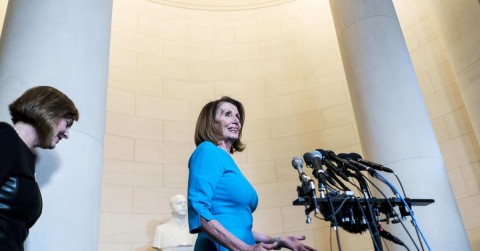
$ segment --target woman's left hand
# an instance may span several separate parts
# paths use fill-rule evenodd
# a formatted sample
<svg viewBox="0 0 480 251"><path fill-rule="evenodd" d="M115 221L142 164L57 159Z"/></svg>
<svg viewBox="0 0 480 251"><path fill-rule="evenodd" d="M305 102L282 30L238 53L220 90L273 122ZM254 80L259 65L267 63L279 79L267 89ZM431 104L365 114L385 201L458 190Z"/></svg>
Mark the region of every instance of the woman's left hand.
<svg viewBox="0 0 480 251"><path fill-rule="evenodd" d="M304 236L289 236L287 237L283 237L278 241L278 245L276 249L285 248L295 251L315 251L317 250L313 248L306 245L299 241L305 240L307 238Z"/></svg>

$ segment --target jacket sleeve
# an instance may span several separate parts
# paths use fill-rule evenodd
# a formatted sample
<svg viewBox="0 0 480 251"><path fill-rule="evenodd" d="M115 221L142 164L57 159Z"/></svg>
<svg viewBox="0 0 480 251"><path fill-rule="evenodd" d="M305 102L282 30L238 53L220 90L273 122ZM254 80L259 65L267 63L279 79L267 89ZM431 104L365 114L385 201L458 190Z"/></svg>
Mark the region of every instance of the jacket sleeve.
<svg viewBox="0 0 480 251"><path fill-rule="evenodd" d="M216 146L209 142L204 142L198 146L192 155L189 161L188 197L188 210L189 228L191 233L196 233L200 232L201 223L200 222L200 216L209 221L215 218L212 213L215 207L213 200L212 200L216 186L224 172L224 168L216 153L218 150Z"/></svg>

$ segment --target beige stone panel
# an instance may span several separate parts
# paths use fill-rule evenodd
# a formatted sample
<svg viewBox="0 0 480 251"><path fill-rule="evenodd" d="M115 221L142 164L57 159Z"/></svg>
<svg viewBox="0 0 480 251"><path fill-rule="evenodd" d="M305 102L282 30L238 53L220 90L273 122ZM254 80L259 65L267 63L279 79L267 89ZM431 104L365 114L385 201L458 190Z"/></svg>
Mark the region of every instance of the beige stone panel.
<svg viewBox="0 0 480 251"><path fill-rule="evenodd" d="M323 119L324 125L323 129L324 128L331 128L348 124L354 123L355 121L354 113L353 108L351 103L345 103L335 106L329 107L323 110L321 114Z"/></svg>
<svg viewBox="0 0 480 251"><path fill-rule="evenodd" d="M470 122L470 120L466 110L465 107L463 107L450 113L445 115L445 120L450 136L450 137L454 138L473 132L473 128Z"/></svg>
<svg viewBox="0 0 480 251"><path fill-rule="evenodd" d="M187 162L190 154L192 151L192 147L191 143L171 142L163 142L143 140L136 140L135 147L135 160L138 161L150 163L164 163L165 165L174 164L183 164Z"/></svg>
<svg viewBox="0 0 480 251"><path fill-rule="evenodd" d="M413 64L416 72L424 72L429 70L433 68L440 62L442 62L448 59L443 43L438 39L430 42L424 46L410 53Z"/></svg>
<svg viewBox="0 0 480 251"><path fill-rule="evenodd" d="M474 196L457 200L458 204L462 217L464 225L466 230L480 228L480 211L478 210L480 207L480 195L476 194L478 195Z"/></svg>
<svg viewBox="0 0 480 251"><path fill-rule="evenodd" d="M104 141L104 158L108 159L125 160L134 160L134 139L125 137L121 137L107 134L105 134Z"/></svg>
<svg viewBox="0 0 480 251"><path fill-rule="evenodd" d="M328 46L328 47L332 47L333 44L337 47L338 47L338 43L334 26L331 24L327 25L323 24L319 24L318 26L309 27L311 28L305 32L308 32L306 33L308 37L309 42L309 46L316 49ZM335 53L340 53L338 48L337 48Z"/></svg>
<svg viewBox="0 0 480 251"><path fill-rule="evenodd" d="M145 74L159 77L163 77L177 79L188 79L189 73L188 61L183 60L167 59L159 57L153 56L150 54L147 55L139 54L137 59L138 65L138 72Z"/></svg>
<svg viewBox="0 0 480 251"><path fill-rule="evenodd" d="M342 250L357 251L373 251L374 249L371 237L367 230L364 234L352 234L346 231L341 228L338 228L340 238L341 242L340 242ZM325 227L320 229L315 229L315 234L316 248L319 250L337 250L336 233L331 227ZM407 240L402 240L405 242ZM332 238L332 241L329 239ZM332 244L332 247L329 245Z"/></svg>
<svg viewBox="0 0 480 251"><path fill-rule="evenodd" d="M257 120L258 119L263 119L279 117L286 116L294 114L294 106L292 103L292 99L290 95L284 95L280 96L267 97L262 99L248 100L242 101L246 111L249 115L249 119Z"/></svg>
<svg viewBox="0 0 480 251"><path fill-rule="evenodd" d="M306 34L302 34L301 36L291 36L276 40L261 42L260 45L260 51L262 58L280 58L285 57L289 55L294 55L300 53L309 48L308 45L308 38Z"/></svg>
<svg viewBox="0 0 480 251"><path fill-rule="evenodd" d="M467 234L469 241L471 250L480 250L480 228L474 228L476 229L467 230Z"/></svg>
<svg viewBox="0 0 480 251"><path fill-rule="evenodd" d="M439 117L437 118L432 120L432 126L435 132L436 137L439 144L442 144L450 140L450 136L449 133L444 117Z"/></svg>
<svg viewBox="0 0 480 251"><path fill-rule="evenodd" d="M248 98L261 98L265 97L266 89L264 81L261 77L257 79L252 79L233 81L215 81L216 97L226 96L230 96L236 99L242 97L241 103L242 101ZM248 118L250 118L250 111L247 110Z"/></svg>
<svg viewBox="0 0 480 251"><path fill-rule="evenodd" d="M171 197L175 195L180 194L186 195L186 188L167 188L169 189L162 188L140 187L134 187L133 192L133 213L150 214L160 214L169 215L171 214L171 210L169 205Z"/></svg>
<svg viewBox="0 0 480 251"><path fill-rule="evenodd" d="M213 50L213 60L218 61L238 61L245 60L260 59L261 55L260 46L257 44L220 44L215 46Z"/></svg>
<svg viewBox="0 0 480 251"><path fill-rule="evenodd" d="M343 104L348 100L347 98L348 92L343 86L342 81L337 83L323 86L318 88L314 88L310 90L294 93L292 96L295 113L301 113L326 108L332 106Z"/></svg>
<svg viewBox="0 0 480 251"><path fill-rule="evenodd" d="M455 75L449 61L445 60L445 61L441 62L437 65L428 71L429 74L431 79L434 90L437 91L441 90L448 87L453 84L457 82L456 81Z"/></svg>
<svg viewBox="0 0 480 251"><path fill-rule="evenodd" d="M270 121L272 133L272 137L275 138L300 135L305 133L318 131L324 128L324 124L322 118L322 111L313 111L300 114L296 114L279 118L275 118Z"/></svg>
<svg viewBox="0 0 480 251"><path fill-rule="evenodd" d="M288 73L288 66L286 58L271 58L273 59L267 58L269 59L262 59L262 69L264 73L265 76L275 76L282 75Z"/></svg>
<svg viewBox="0 0 480 251"><path fill-rule="evenodd" d="M291 74L284 74L288 71L283 72L282 76L268 77L265 78L266 94L269 96L281 95L288 94L300 91L310 90L316 86L316 76L314 70L307 70L295 72Z"/></svg>
<svg viewBox="0 0 480 251"><path fill-rule="evenodd" d="M415 30L420 46L422 46L429 43L429 42L440 38L440 33L436 23L435 24L434 18L431 16L426 19L415 26Z"/></svg>
<svg viewBox="0 0 480 251"><path fill-rule="evenodd" d="M244 79L257 79L261 78L265 76L264 71L264 63L261 61L257 59L253 59L251 60L243 60L239 62L238 67L239 75Z"/></svg>
<svg viewBox="0 0 480 251"><path fill-rule="evenodd" d="M99 243L98 250L99 251L131 251L131 244L129 243Z"/></svg>
<svg viewBox="0 0 480 251"><path fill-rule="evenodd" d="M283 225L281 212L281 208L261 208L256 210L253 214L253 231L264 234L271 235L274 233L279 233L283 232Z"/></svg>
<svg viewBox="0 0 480 251"><path fill-rule="evenodd" d="M277 5L271 6L267 8L260 8L255 11L256 16L256 20L258 24L271 23L271 22L280 21L287 19L294 18L302 15L302 8L301 1L291 1L284 4Z"/></svg>
<svg viewBox="0 0 480 251"><path fill-rule="evenodd" d="M330 5L328 1L316 1L302 0L304 1L300 1L302 6L302 12L309 15L313 15L314 17L331 20L331 16Z"/></svg>
<svg viewBox="0 0 480 251"><path fill-rule="evenodd" d="M165 143L160 141L142 140L135 140L135 155L134 160L139 162L156 163L160 164L161 163L165 163L166 151L166 147Z"/></svg>
<svg viewBox="0 0 480 251"><path fill-rule="evenodd" d="M435 91L430 76L428 72L425 72L417 74L417 79L422 92L423 96L428 96L434 94Z"/></svg>
<svg viewBox="0 0 480 251"><path fill-rule="evenodd" d="M457 86L456 85L452 85L448 87L436 92L432 95L425 97L425 101L431 119L432 118L436 118L443 115L454 111L463 107L464 107L463 100Z"/></svg>
<svg viewBox="0 0 480 251"><path fill-rule="evenodd" d="M243 139L247 141L251 141L262 140L271 139L272 135L271 128L269 120L263 119L265 120L250 120L249 117L249 113L246 113L247 120L246 120L242 134Z"/></svg>
<svg viewBox="0 0 480 251"><path fill-rule="evenodd" d="M289 67L289 71L292 72L300 71L306 69L310 69L316 67L320 67L338 62L341 62L338 46L336 42L332 42L324 45L324 46L311 49L305 48L304 51L293 54L287 56L287 62Z"/></svg>
<svg viewBox="0 0 480 251"><path fill-rule="evenodd" d="M203 81L186 81L171 79L165 79L164 84L165 88L164 92L166 97L172 98L187 99L201 98L204 99L214 99L215 88L213 82Z"/></svg>
<svg viewBox="0 0 480 251"><path fill-rule="evenodd" d="M235 28L236 41L240 43L251 43L265 41L273 40L282 38L283 34L282 29L282 23L278 22L274 22L272 23L268 23L259 25L247 26L240 26Z"/></svg>
<svg viewBox="0 0 480 251"><path fill-rule="evenodd" d="M103 177L103 184L134 186L162 187L164 178L164 169L163 165L159 164L145 163L141 162L127 161L106 159L104 160Z"/></svg>
<svg viewBox="0 0 480 251"><path fill-rule="evenodd" d="M105 132L112 135L123 136L134 138L156 140L163 140L163 121L159 120L152 119L148 119L127 115L109 112L107 112L106 121Z"/></svg>
<svg viewBox="0 0 480 251"><path fill-rule="evenodd" d="M0 3L0 21L1 19L0 25L1 23L0 28L0 35L2 34L3 24L4 19L5 17L6 11L8 4L8 0L1 0Z"/></svg>
<svg viewBox="0 0 480 251"><path fill-rule="evenodd" d="M418 38L414 28L407 29L403 29L402 27L403 36L405 40L407 47L410 53L420 48L421 46Z"/></svg>
<svg viewBox="0 0 480 251"><path fill-rule="evenodd" d="M110 51L109 62L110 67L117 67L123 70L123 69L131 71L136 71L137 66L137 62L136 61L137 55L135 52L115 47L110 47Z"/></svg>
<svg viewBox="0 0 480 251"><path fill-rule="evenodd" d="M260 184L257 184L254 186L258 194L259 198L259 203L258 208L272 208L277 207L288 206L292 205L292 201L296 199L297 195L296 188L299 183L296 181L290 181L286 182L280 183Z"/></svg>
<svg viewBox="0 0 480 251"><path fill-rule="evenodd" d="M227 11L207 12L204 14L210 16L209 23L204 23L209 25L226 26L241 26L254 25L258 23L256 19L257 17L257 10L240 10L238 11Z"/></svg>
<svg viewBox="0 0 480 251"><path fill-rule="evenodd" d="M164 86L162 78L149 75L142 74L132 71L130 71L111 66L109 70L109 87L113 87L119 89L136 93L151 95L156 96L163 96L163 88Z"/></svg>
<svg viewBox="0 0 480 251"><path fill-rule="evenodd" d="M299 16L297 17L283 20L279 22L281 25L281 29L284 36L293 36L307 33L308 32L313 30L312 34L315 34L315 38L325 35L326 35L326 32L322 32L322 31L318 29L321 27L316 27L308 23L308 22L304 16ZM320 41L318 40L314 39L316 40L314 41ZM278 39L281 37L277 38Z"/></svg>
<svg viewBox="0 0 480 251"><path fill-rule="evenodd" d="M261 141L249 142L248 159L251 162L261 161L274 160L280 158L284 158L290 156L295 156L299 154L300 148L300 143L298 137L287 137L283 138Z"/></svg>
<svg viewBox="0 0 480 251"><path fill-rule="evenodd" d="M189 60L205 61L209 61L213 60L213 46L211 45L204 45L195 43L191 43L188 49L189 55Z"/></svg>
<svg viewBox="0 0 480 251"><path fill-rule="evenodd" d="M441 144L440 147L445 163L447 170L453 170L457 168L465 166L480 160L480 153L479 149L478 144L472 134L468 134L452 140L448 142Z"/></svg>
<svg viewBox="0 0 480 251"><path fill-rule="evenodd" d="M462 172L461 168L457 168L452 170L448 171L449 180L456 199L458 200L459 199L464 198L469 196L468 191Z"/></svg>
<svg viewBox="0 0 480 251"><path fill-rule="evenodd" d="M153 232L149 233L149 229L153 229L155 225L160 223L155 215L145 214L134 214L112 213L101 213L99 242L116 242L120 243L131 242L148 242L152 241Z"/></svg>
<svg viewBox="0 0 480 251"><path fill-rule="evenodd" d="M126 11L139 16L146 16L155 17L161 19L163 16L163 5L158 4L151 1L139 0L114 0L113 3L113 9L118 9Z"/></svg>
<svg viewBox="0 0 480 251"><path fill-rule="evenodd" d="M132 211L133 191L132 187L128 186L111 185L107 184L102 184L102 197L101 210L102 212L119 213L131 213Z"/></svg>
<svg viewBox="0 0 480 251"><path fill-rule="evenodd" d="M478 162L469 165L461 168L464 179L468 190L468 194L471 196L480 194L480 163Z"/></svg>
<svg viewBox="0 0 480 251"><path fill-rule="evenodd" d="M188 37L188 26L185 24L181 24L169 21L165 22L157 17L151 18L152 17L139 16L139 26L138 30L139 34L155 38L163 39L171 41L187 41Z"/></svg>
<svg viewBox="0 0 480 251"><path fill-rule="evenodd" d="M429 6L427 6L428 2L424 1L420 1L400 0L393 0L394 5L396 13L403 28L410 29L422 22L430 16L429 12L430 10Z"/></svg>
<svg viewBox="0 0 480 251"><path fill-rule="evenodd" d="M169 20L169 22L177 23L186 25L191 24L210 24L210 17L206 14L209 12L194 10L195 9L180 8L169 6L164 6L164 20Z"/></svg>
<svg viewBox="0 0 480 251"><path fill-rule="evenodd" d="M165 41L164 44L164 57L174 59L190 60L205 61L211 61L213 58L212 45L192 44L194 43L177 42Z"/></svg>
<svg viewBox="0 0 480 251"><path fill-rule="evenodd" d="M275 165L273 161L263 161L261 162L254 162L242 163L239 167L244 175L250 183L254 185L259 184L268 184L276 182L276 172Z"/></svg>
<svg viewBox="0 0 480 251"><path fill-rule="evenodd" d="M150 55L161 56L163 55L163 40L155 38L142 35L128 31L117 28L112 28L111 33L111 47L116 47L136 52Z"/></svg>
<svg viewBox="0 0 480 251"><path fill-rule="evenodd" d="M350 123L346 125L342 126L307 134L301 135L300 139L301 145L303 149L321 149L328 150L342 148L349 146L355 145L357 143L356 138L353 127Z"/></svg>
<svg viewBox="0 0 480 251"><path fill-rule="evenodd" d="M164 124L164 135L165 141L170 142L179 142L192 143L193 145L194 140L195 122L185 122L169 121L165 121Z"/></svg>
<svg viewBox="0 0 480 251"><path fill-rule="evenodd" d="M304 231L316 228L325 227L331 225L322 220L315 218L313 211L309 214L313 221L309 224L306 223L306 219L305 208L303 205L295 205L291 204L291 205L283 207L282 208L283 228L285 232L300 231ZM295 196L292 200L292 202L298 198ZM316 216L322 217L320 214Z"/></svg>
<svg viewBox="0 0 480 251"><path fill-rule="evenodd" d="M207 45L214 44L212 45L221 44L227 44L236 43L235 28L233 27L227 27L219 26L215 25L211 26L198 25L193 23L188 26L188 41L194 44L209 44ZM215 50L215 45L212 49Z"/></svg>
<svg viewBox="0 0 480 251"><path fill-rule="evenodd" d="M114 8L112 11L112 27L123 29L133 32L138 32L138 22L139 16L128 11Z"/></svg>
<svg viewBox="0 0 480 251"><path fill-rule="evenodd" d="M215 64L212 62L200 61L190 61L189 64L189 78L187 79L198 81L214 81L216 78L216 73Z"/></svg>
<svg viewBox="0 0 480 251"><path fill-rule="evenodd" d="M238 66L239 62L235 61L224 61L222 62L211 62L211 64L215 70L215 77L216 81L236 81L240 80L240 74L239 76Z"/></svg>
<svg viewBox="0 0 480 251"><path fill-rule="evenodd" d="M191 99L193 100L189 100L190 106L189 104L190 114L190 120L188 121L193 121L195 124L197 120L201 110L208 102L213 101L210 99Z"/></svg>
<svg viewBox="0 0 480 251"><path fill-rule="evenodd" d="M173 59L188 60L190 57L190 44L183 42L164 41L163 44L164 51L163 56L166 58Z"/></svg>
<svg viewBox="0 0 480 251"><path fill-rule="evenodd" d="M324 65L320 67L315 67L315 71L317 82L317 86L327 86L331 84L335 84L339 82L346 82L345 72L344 71L342 61L341 63L340 61L335 63Z"/></svg>
<svg viewBox="0 0 480 251"><path fill-rule="evenodd" d="M107 111L125 114L130 115L134 115L135 113L135 94L131 92L117 89L115 88L108 88L107 91Z"/></svg>
<svg viewBox="0 0 480 251"><path fill-rule="evenodd" d="M164 170L165 177L166 177L164 181L164 187L169 188L182 188L186 189L188 185L188 177L189 173L188 164L188 159L185 159L184 164L166 165L166 166Z"/></svg>
<svg viewBox="0 0 480 251"><path fill-rule="evenodd" d="M242 152L237 152L230 156L234 159L234 160L240 167L241 169L241 165L242 167L244 163L248 163L247 159L247 155L245 150ZM247 143L246 143L247 145L249 144Z"/></svg>
<svg viewBox="0 0 480 251"><path fill-rule="evenodd" d="M189 102L183 99L170 99L158 97L143 95L137 95L136 110L136 115L148 118L159 119L171 120L176 121L190 121Z"/></svg>

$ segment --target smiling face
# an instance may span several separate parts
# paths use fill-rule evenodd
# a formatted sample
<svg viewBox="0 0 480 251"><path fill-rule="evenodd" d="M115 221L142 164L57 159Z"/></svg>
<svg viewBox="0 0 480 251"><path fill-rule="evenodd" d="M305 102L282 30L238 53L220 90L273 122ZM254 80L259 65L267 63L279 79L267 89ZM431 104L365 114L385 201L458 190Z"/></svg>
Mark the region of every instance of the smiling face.
<svg viewBox="0 0 480 251"><path fill-rule="evenodd" d="M49 149L54 149L59 142L59 141L63 139L63 138L68 139L69 135L69 130L73 123L73 119L61 118L55 127L55 129L50 141L48 141L46 146L42 148Z"/></svg>
<svg viewBox="0 0 480 251"><path fill-rule="evenodd" d="M221 102L218 106L215 113L215 127L218 132L223 138L224 143L228 145L233 144L237 139L238 141L239 135L241 130L240 115L236 106L230 103L226 102Z"/></svg>

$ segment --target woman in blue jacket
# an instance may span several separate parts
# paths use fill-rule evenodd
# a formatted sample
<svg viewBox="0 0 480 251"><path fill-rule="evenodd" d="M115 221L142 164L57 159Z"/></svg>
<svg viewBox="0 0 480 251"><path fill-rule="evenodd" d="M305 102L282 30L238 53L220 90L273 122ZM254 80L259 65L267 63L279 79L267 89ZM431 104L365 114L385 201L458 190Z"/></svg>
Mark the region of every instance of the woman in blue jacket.
<svg viewBox="0 0 480 251"><path fill-rule="evenodd" d="M228 97L224 97L218 100L207 103L203 108L197 121L195 133L195 142L197 146L189 161L188 203L189 213L189 225L191 233L198 233L194 251L253 250L277 250L283 247L297 251L314 249L303 244L298 240L304 240L305 236L272 237L252 231L252 214L258 205L258 198L255 190L238 168L231 156L235 152L244 150L245 146L241 141L242 128L245 117L243 105L238 101Z"/></svg>

